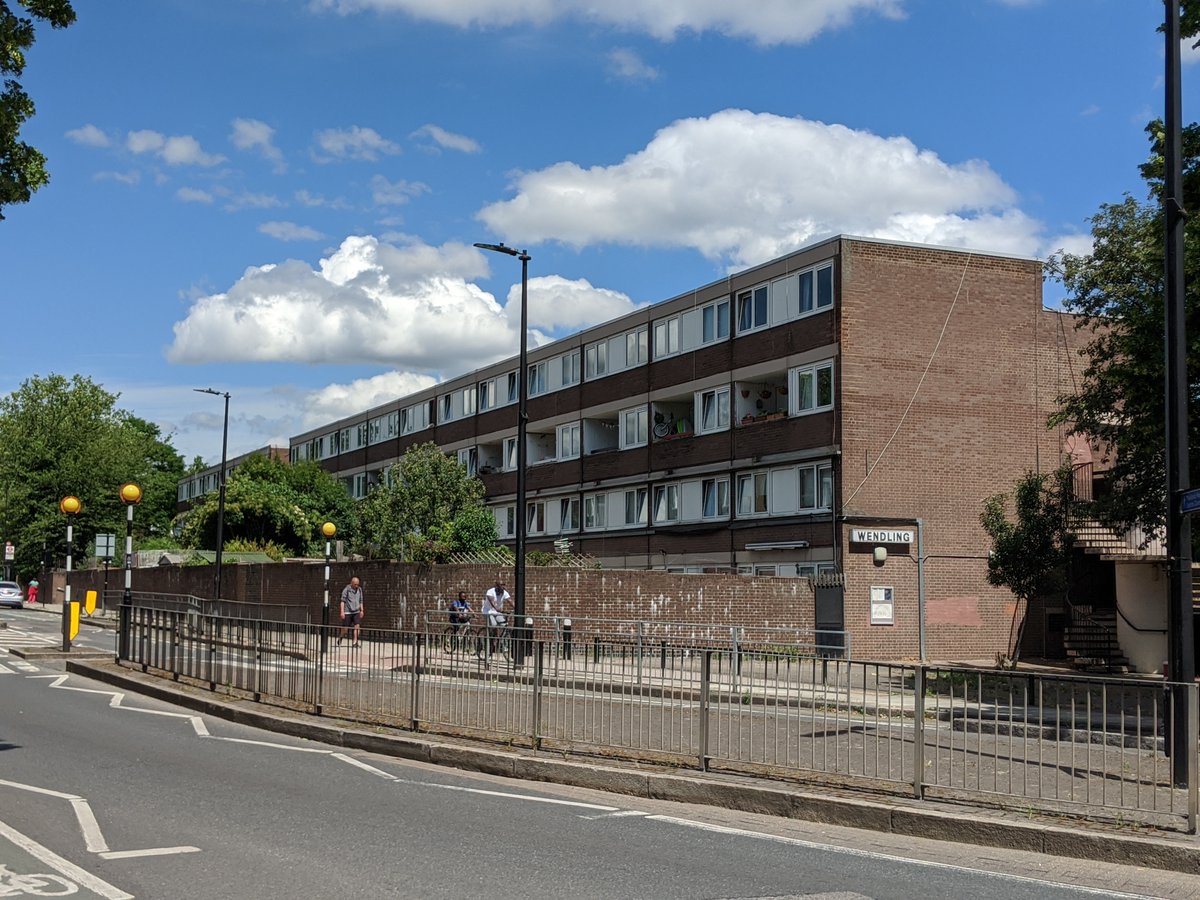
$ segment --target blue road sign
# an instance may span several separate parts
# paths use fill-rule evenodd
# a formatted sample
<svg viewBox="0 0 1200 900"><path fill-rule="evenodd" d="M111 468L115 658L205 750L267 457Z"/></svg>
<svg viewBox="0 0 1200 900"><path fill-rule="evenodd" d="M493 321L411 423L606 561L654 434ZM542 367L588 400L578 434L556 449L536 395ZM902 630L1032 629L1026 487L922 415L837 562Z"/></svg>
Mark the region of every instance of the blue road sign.
<svg viewBox="0 0 1200 900"><path fill-rule="evenodd" d="M1181 512L1185 514L1194 512L1200 509L1200 489L1193 489L1182 492L1180 499Z"/></svg>

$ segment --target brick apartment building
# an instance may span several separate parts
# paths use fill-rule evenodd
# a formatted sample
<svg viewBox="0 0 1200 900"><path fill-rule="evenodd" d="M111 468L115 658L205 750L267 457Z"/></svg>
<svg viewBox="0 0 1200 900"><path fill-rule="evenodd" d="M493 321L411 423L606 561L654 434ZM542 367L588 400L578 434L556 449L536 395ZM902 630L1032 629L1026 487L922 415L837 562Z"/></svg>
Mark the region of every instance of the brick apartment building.
<svg viewBox="0 0 1200 900"><path fill-rule="evenodd" d="M1056 396L1071 387L1078 339L1069 316L1042 308L1042 266L1033 259L840 236L647 307L529 352L527 549L553 551L557 539L613 568L816 577L816 625L850 631L856 656L914 657L921 642L931 657L986 658L1008 650L1015 611L1012 595L986 584L987 539L978 522L985 497L1010 490L1026 471L1051 471L1063 458L1064 436L1045 427ZM517 370L514 357L292 438L290 459L317 459L358 497L384 478L389 467L413 444L434 441L482 478L502 541L515 536ZM797 602L812 603L812 593L797 591Z"/></svg>

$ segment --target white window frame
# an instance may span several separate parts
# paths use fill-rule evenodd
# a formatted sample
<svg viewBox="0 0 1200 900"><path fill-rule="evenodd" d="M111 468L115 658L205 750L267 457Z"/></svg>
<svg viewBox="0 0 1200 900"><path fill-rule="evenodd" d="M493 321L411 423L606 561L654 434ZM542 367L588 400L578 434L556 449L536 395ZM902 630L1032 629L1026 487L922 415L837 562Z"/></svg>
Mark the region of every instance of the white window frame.
<svg viewBox="0 0 1200 900"><path fill-rule="evenodd" d="M532 397L547 393L549 389L548 378L548 364L546 360L528 364L527 375L527 396Z"/></svg>
<svg viewBox="0 0 1200 900"><path fill-rule="evenodd" d="M556 440L556 456L559 461L565 460L576 459L581 456L582 444L582 427L580 422L573 422L558 426Z"/></svg>
<svg viewBox="0 0 1200 900"><path fill-rule="evenodd" d="M559 534L580 532L581 526L581 506L579 497L560 498Z"/></svg>
<svg viewBox="0 0 1200 900"><path fill-rule="evenodd" d="M701 321L700 336L699 340L701 345L706 345L729 339L731 328L730 314L731 304L728 297L705 305L700 309ZM707 331L710 315L712 326L711 336ZM723 322L721 311L724 307Z"/></svg>
<svg viewBox="0 0 1200 900"><path fill-rule="evenodd" d="M608 374L607 353L608 342L605 340L587 347L585 351L585 379L593 379L602 377Z"/></svg>
<svg viewBox="0 0 1200 900"><path fill-rule="evenodd" d="M478 473L478 447L461 448L457 452L457 458L460 465L463 465L469 476L476 476Z"/></svg>
<svg viewBox="0 0 1200 900"><path fill-rule="evenodd" d="M648 489L643 487L625 489L623 493L623 504L624 526L629 527L645 526L647 522L647 511Z"/></svg>
<svg viewBox="0 0 1200 900"><path fill-rule="evenodd" d="M535 500L527 502L527 509L526 528L527 534L538 535L545 534L546 530L546 501L542 500Z"/></svg>
<svg viewBox="0 0 1200 900"><path fill-rule="evenodd" d="M681 325L681 315L676 315L658 320L653 324L653 358L656 360L678 355L681 351L680 331Z"/></svg>
<svg viewBox="0 0 1200 900"><path fill-rule="evenodd" d="M654 492L653 512L655 524L680 522L682 506L681 486L676 483L655 485Z"/></svg>
<svg viewBox="0 0 1200 900"><path fill-rule="evenodd" d="M742 335L765 329L770 326L769 284L763 284L738 292L736 296L736 303L737 335ZM750 320L748 324L743 325L743 306L746 302L750 305ZM760 303L762 321L759 323Z"/></svg>
<svg viewBox="0 0 1200 900"><path fill-rule="evenodd" d="M732 393L729 385L696 392L694 417L695 421L695 430L697 434L707 434L729 430L732 417ZM711 397L713 416L712 424L707 423L705 417L705 402ZM723 396L724 402L724 413L723 417L721 402Z"/></svg>
<svg viewBox="0 0 1200 900"><path fill-rule="evenodd" d="M622 450L645 446L648 442L648 426L649 416L648 407L642 406L621 410L619 414L619 445Z"/></svg>
<svg viewBox="0 0 1200 900"><path fill-rule="evenodd" d="M597 493L583 496L583 516L582 525L584 531L599 531L607 529L607 493Z"/></svg>
<svg viewBox="0 0 1200 900"><path fill-rule="evenodd" d="M720 478L706 478L701 480L701 516L705 519L728 519L730 514L730 480L727 476ZM713 511L709 513L709 501L711 497Z"/></svg>
<svg viewBox="0 0 1200 900"><path fill-rule="evenodd" d="M789 370L789 414L794 416L809 415L834 408L835 387L834 382L834 360L825 360L811 365L797 367ZM820 395L822 373L827 373L828 381L828 397L823 399Z"/></svg>
<svg viewBox="0 0 1200 900"><path fill-rule="evenodd" d="M580 383L581 379L581 355L579 350L575 350L561 356L561 378L563 387L573 386Z"/></svg>
<svg viewBox="0 0 1200 900"><path fill-rule="evenodd" d="M517 457L518 453L517 438L515 437L504 438L503 445L503 459L504 463L503 468L506 471L515 471L518 465L518 461Z"/></svg>
<svg viewBox="0 0 1200 900"><path fill-rule="evenodd" d="M770 514L770 498L769 473L766 469L738 473L736 485L736 501L737 517L742 518L750 518L766 516ZM751 493L749 497L750 502L747 507L743 502L745 492L742 485L750 484ZM762 509L758 509L758 500L762 498ZM760 482L762 487L761 493L759 489Z"/></svg>

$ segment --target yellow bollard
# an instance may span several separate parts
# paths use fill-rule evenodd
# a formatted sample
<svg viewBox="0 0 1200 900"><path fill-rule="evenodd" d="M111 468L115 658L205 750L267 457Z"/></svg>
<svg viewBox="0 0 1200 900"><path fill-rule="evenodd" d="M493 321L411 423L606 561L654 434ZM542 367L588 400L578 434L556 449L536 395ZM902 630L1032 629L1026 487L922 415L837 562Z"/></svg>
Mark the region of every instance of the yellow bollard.
<svg viewBox="0 0 1200 900"><path fill-rule="evenodd" d="M97 599L97 591L93 589L86 591L85 597L84 610L89 617L92 615L96 607Z"/></svg>
<svg viewBox="0 0 1200 900"><path fill-rule="evenodd" d="M80 625L79 604L73 601L70 605L70 622L69 639L73 641L78 634Z"/></svg>

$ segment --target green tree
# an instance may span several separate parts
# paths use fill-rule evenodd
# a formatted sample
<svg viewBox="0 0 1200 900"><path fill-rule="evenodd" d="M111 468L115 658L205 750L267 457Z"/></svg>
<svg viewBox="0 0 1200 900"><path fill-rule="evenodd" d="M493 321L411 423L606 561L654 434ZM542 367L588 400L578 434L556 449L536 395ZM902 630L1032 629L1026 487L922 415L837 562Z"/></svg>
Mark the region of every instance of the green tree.
<svg viewBox="0 0 1200 900"><path fill-rule="evenodd" d="M1120 203L1102 206L1092 220L1093 252L1086 256L1063 253L1051 258L1047 269L1061 279L1069 294L1063 306L1078 317L1077 327L1091 332L1084 352L1085 366L1076 391L1058 397L1059 409L1049 422L1064 425L1096 442L1112 466L1110 489L1095 500L1094 513L1102 521L1121 530L1138 522L1154 533L1165 525L1164 282L1164 227L1160 205L1163 187L1162 124L1154 121L1146 128L1151 140L1151 158L1141 168L1152 202L1143 204L1128 196ZM1186 219L1185 280L1190 395L1189 442L1194 448L1200 435L1200 396L1196 389L1200 372L1200 226L1200 217ZM1183 131L1183 204L1186 209L1200 209L1200 127L1194 124ZM1193 456L1192 483L1198 475Z"/></svg>
<svg viewBox="0 0 1200 900"><path fill-rule="evenodd" d="M0 400L0 476L3 480L2 508L5 536L16 545L16 572L24 580L41 569L43 546L55 559L64 555L65 521L57 506L62 496L75 495L82 501L83 509L75 521L75 548L79 555L98 531L125 535L125 508L117 494L122 483L134 482L143 488L143 500L134 519L135 537L157 530L166 533L175 501L177 476L182 470L182 460L155 426L116 408L117 397L83 376L52 375L27 379L17 390Z"/></svg>
<svg viewBox="0 0 1200 900"><path fill-rule="evenodd" d="M318 555L321 551L319 527L324 521L333 521L344 539L352 541L357 530L357 516L354 502L340 483L314 462L308 461L290 465L258 454L245 459L227 479L223 535L227 549L232 541L273 553L280 551L290 555ZM219 491L211 491L185 515L181 539L186 546L215 549Z"/></svg>
<svg viewBox="0 0 1200 900"><path fill-rule="evenodd" d="M483 502L484 488L479 480L469 475L464 467L441 451L434 442L411 447L390 471L390 486L379 486L371 491L360 507L361 539L370 544L383 556L421 561L444 561L450 553L488 548L496 544L494 518Z"/></svg>
<svg viewBox="0 0 1200 900"><path fill-rule="evenodd" d="M1024 624L1024 611L1032 599L1066 590L1074 535L1069 523L1070 506L1073 498L1073 473L1069 462L1050 474L1027 473L1015 486L1013 494L1015 521L1008 519L1008 495L999 493L985 500L980 522L993 543L988 563L988 582L994 585L1008 588L1018 600L1010 635L1013 662L1018 656Z"/></svg>
<svg viewBox="0 0 1200 900"><path fill-rule="evenodd" d="M35 114L35 105L17 80L24 72L27 51L35 42L35 18L55 28L64 28L75 22L75 13L69 0L16 0L32 18L25 17L6 0L0 0L0 75L3 79L3 90L0 94L0 220L4 220L3 209L6 205L28 202L33 193L49 182L45 156L35 148L20 140L21 126Z"/></svg>

